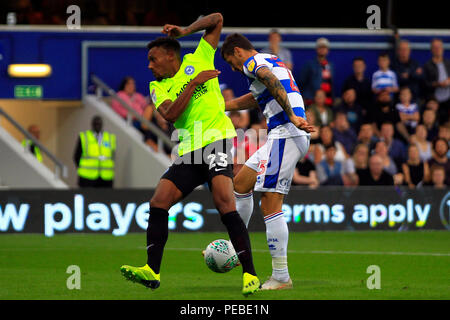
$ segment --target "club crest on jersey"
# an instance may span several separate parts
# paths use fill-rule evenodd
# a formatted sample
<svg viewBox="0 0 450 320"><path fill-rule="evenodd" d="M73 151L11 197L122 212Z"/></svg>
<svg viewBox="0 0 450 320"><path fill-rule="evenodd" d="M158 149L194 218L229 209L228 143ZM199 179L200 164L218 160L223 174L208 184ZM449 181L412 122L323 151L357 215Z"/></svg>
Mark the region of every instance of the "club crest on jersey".
<svg viewBox="0 0 450 320"><path fill-rule="evenodd" d="M252 59L247 65L247 68L249 72L253 72L256 64L255 62L256 61Z"/></svg>
<svg viewBox="0 0 450 320"><path fill-rule="evenodd" d="M186 66L186 67L184 71L186 75L192 75L194 73L195 69L193 66L190 65Z"/></svg>

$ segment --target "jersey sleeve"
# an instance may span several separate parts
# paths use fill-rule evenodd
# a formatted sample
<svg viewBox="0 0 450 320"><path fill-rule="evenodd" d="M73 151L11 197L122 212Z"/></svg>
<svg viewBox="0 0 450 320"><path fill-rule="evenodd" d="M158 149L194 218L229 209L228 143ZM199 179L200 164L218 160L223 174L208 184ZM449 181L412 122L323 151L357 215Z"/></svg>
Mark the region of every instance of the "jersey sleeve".
<svg viewBox="0 0 450 320"><path fill-rule="evenodd" d="M154 105L155 105L156 110L164 101L169 100L173 101L172 100L165 89L160 83L156 81L152 81L149 85L150 95Z"/></svg>
<svg viewBox="0 0 450 320"><path fill-rule="evenodd" d="M198 60L214 65L214 61L215 53L216 49L215 49L202 37L192 57Z"/></svg>
<svg viewBox="0 0 450 320"><path fill-rule="evenodd" d="M244 64L244 73L248 76L252 78L256 78L256 74L259 69L263 67L267 67L271 70L271 64L264 59L259 59L258 57L254 56L248 59Z"/></svg>

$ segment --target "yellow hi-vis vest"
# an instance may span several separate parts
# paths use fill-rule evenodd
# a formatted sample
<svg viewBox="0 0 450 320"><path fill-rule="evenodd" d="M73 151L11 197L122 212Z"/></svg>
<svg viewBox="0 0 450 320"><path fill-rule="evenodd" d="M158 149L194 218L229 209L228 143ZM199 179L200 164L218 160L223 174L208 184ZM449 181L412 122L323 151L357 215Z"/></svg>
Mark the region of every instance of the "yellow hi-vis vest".
<svg viewBox="0 0 450 320"><path fill-rule="evenodd" d="M116 136L107 132L102 132L102 139L100 143L90 129L84 132L80 132L80 138L82 149L82 154L79 162L78 175L83 178L91 180L95 180L99 178L110 181L114 179L114 168L115 164L114 160L114 156L116 148Z"/></svg>
<svg viewBox="0 0 450 320"><path fill-rule="evenodd" d="M33 152L37 160L42 163L43 160L39 147L38 147L35 145L34 144ZM29 147L33 142L33 141L28 139L24 139L22 142L22 144L24 147L25 148L29 148Z"/></svg>

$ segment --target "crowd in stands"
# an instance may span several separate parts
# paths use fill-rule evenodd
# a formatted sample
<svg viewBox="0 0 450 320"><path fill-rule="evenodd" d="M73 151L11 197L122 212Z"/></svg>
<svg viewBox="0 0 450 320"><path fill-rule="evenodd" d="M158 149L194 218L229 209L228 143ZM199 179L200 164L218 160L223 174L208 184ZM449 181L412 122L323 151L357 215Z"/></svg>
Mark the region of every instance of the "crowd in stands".
<svg viewBox="0 0 450 320"><path fill-rule="evenodd" d="M323 37L316 41L317 57L304 63L297 81L304 99L307 119L317 130L311 134L311 146L305 158L299 161L293 177L293 185L302 185L314 188L320 185L360 186L389 185L403 185L412 188L424 186L433 186L437 188L444 188L450 184L450 162L449 158L450 124L449 113L450 107L450 60L444 58L443 41L434 38L431 42L431 59L422 66L410 57L411 50L408 41L404 40L399 41L394 57L384 52L379 54L378 61L379 69L371 75L365 73L366 63L362 57L353 58L353 73L344 81L340 95L334 92L333 84L334 73L333 62L328 61L329 41ZM255 109L248 112L234 112L229 114L236 128L251 129L264 128L265 122L260 111ZM253 150L251 140L246 137L240 143L246 147L246 158L251 155ZM264 50L276 54L272 48L283 47L278 43ZM290 60L290 56L283 48L280 52ZM269 36L272 42L276 32L272 31ZM293 61L289 60L292 67Z"/></svg>
<svg viewBox="0 0 450 320"><path fill-rule="evenodd" d="M450 60L444 58L443 41L434 38L431 43L431 59L421 66L410 57L410 47L408 41L400 40L393 58L387 53L380 53L378 59L379 69L371 75L366 73L366 63L362 57L354 57L352 67L353 73L344 81L341 94L335 93L333 80L334 76L333 61L328 61L329 41L321 37L316 42L317 56L303 65L297 81L304 99L307 119L317 130L311 134L311 144L308 154L297 164L292 185L302 185L314 188L320 185L363 186L384 185L403 185L413 188L429 185L441 188L448 186L450 182L449 140L450 136L449 108L450 104ZM266 121L259 108L227 113L235 127L249 133L235 139L235 148L242 147L245 151L237 155L235 161L236 172L264 141L265 136L253 133L267 130ZM117 94L126 101L140 114L170 135L173 129L156 111L151 102L135 91L134 79L126 78ZM281 44L281 37L274 29L269 36L269 47L263 51L284 55L292 68L293 62L291 56ZM143 133L145 142L157 152L157 137L135 120L134 125ZM233 89L222 83L221 88L225 100L234 99ZM123 117L127 117L117 102L113 102L113 109ZM168 155L171 150L165 150Z"/></svg>

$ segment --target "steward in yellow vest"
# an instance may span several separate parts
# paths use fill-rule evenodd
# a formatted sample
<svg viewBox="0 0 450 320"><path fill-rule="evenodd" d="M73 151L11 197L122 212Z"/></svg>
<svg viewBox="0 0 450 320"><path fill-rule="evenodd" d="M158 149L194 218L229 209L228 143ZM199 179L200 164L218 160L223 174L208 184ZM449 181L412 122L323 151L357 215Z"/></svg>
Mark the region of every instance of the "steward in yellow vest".
<svg viewBox="0 0 450 320"><path fill-rule="evenodd" d="M74 159L77 166L77 171L79 178L79 187L112 187L114 179L116 140L116 135L102 130L102 121L100 117L96 116L93 120L92 125L92 130L88 130L80 133L77 148L75 152Z"/></svg>
<svg viewBox="0 0 450 320"><path fill-rule="evenodd" d="M31 153L35 156L38 161L42 163L43 160L42 155L38 146L34 145L33 141L29 139L24 139L22 142L23 147L29 149Z"/></svg>
<svg viewBox="0 0 450 320"><path fill-rule="evenodd" d="M25 137L23 141L22 139L22 144L24 148L29 149L31 153L35 156L38 161L42 163L43 160L41 152L39 148L40 147L35 146L32 140L28 139ZM39 126L35 124L31 124L28 128L28 132L37 140L41 139L40 138L40 131Z"/></svg>

